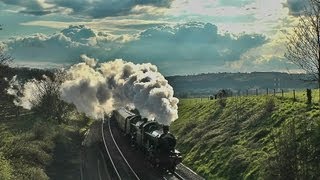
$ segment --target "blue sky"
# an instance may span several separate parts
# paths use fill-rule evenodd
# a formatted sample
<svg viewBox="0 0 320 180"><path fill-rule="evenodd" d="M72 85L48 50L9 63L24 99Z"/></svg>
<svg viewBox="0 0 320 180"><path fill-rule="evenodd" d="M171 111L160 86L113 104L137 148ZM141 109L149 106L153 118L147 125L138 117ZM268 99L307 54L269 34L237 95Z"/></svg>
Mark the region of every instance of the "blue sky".
<svg viewBox="0 0 320 180"><path fill-rule="evenodd" d="M80 55L85 54L102 62L113 60L118 58L137 63L150 62L158 66L159 70L166 75L217 72L288 71L295 72L299 70L284 58L286 35L297 22L297 15L302 11L306 1L302 0L168 0L27 0L0 0L0 23L4 29L0 33L0 45L5 47L6 51L14 57L16 66L45 67L59 67L63 65L69 65L81 61Z"/></svg>

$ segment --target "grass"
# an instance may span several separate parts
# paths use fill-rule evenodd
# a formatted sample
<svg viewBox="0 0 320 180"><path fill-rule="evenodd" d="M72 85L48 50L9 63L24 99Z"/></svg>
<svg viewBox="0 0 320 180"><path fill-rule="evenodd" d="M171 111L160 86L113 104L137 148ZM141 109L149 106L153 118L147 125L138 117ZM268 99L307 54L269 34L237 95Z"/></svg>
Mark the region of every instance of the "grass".
<svg viewBox="0 0 320 180"><path fill-rule="evenodd" d="M270 157L275 154L274 139L277 134L282 131L286 123L292 119L296 119L298 128L307 121L320 123L320 110L318 102L307 106L304 92L296 92L297 101L293 102L292 98L286 93L284 97L268 95L235 97L220 100L188 99L181 99L179 103L179 118L171 124L171 131L177 136L178 142L177 147L182 153L184 157L183 162L207 179L256 179L259 177L264 179L266 176L266 171L265 167ZM313 98L317 98L317 93L313 92Z"/></svg>

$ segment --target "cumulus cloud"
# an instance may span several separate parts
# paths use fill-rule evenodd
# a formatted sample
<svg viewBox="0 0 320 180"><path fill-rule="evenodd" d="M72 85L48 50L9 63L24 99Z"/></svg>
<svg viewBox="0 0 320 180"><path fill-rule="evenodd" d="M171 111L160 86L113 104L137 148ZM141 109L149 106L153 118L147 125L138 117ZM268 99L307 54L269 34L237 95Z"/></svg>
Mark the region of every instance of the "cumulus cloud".
<svg viewBox="0 0 320 180"><path fill-rule="evenodd" d="M289 13L294 16L297 16L302 13L309 4L309 0L287 0L287 3L283 4L289 9Z"/></svg>
<svg viewBox="0 0 320 180"><path fill-rule="evenodd" d="M108 52L116 47L123 42L127 41L130 37L126 35L118 35L118 36L107 33L99 32L95 32L91 29L81 25L76 26L71 26L63 30L59 33L54 34L49 36L42 34L37 34L30 36L24 37L20 37L7 41L5 44L9 53L13 55L18 61L35 61L59 63L70 63L78 61L81 54L85 54L90 55L94 54L96 58L97 57L101 58Z"/></svg>
<svg viewBox="0 0 320 180"><path fill-rule="evenodd" d="M96 18L100 18L112 16L116 16L132 14L137 12L136 10L132 11L137 6L149 6L161 8L168 8L173 0L138 0L140 1L132 0L94 0L96 1L88 0L27 0L0 0L7 4L14 5L24 8L19 12L26 13L36 15L43 15L58 12L64 11L70 13L88 17Z"/></svg>
<svg viewBox="0 0 320 180"><path fill-rule="evenodd" d="M0 2L2 2L6 4L13 5L20 7L20 8L19 12L27 14L37 15L37 16L49 14L57 12L61 12L66 11L66 9L61 7L56 7L56 5L49 2L45 0L4 0L0 0Z"/></svg>
<svg viewBox="0 0 320 180"><path fill-rule="evenodd" d="M257 47L267 42L266 38L262 35L256 34L244 34L236 36L228 34L220 35L216 25L208 23L193 22L191 23L180 24L172 26L163 25L147 29L136 35L124 35L118 36L103 32L104 31L97 32L85 26L80 25L67 28L58 33L48 36L41 34L13 39L5 42L8 50L18 61L47 61L57 63L73 63L79 61L80 54L86 54L90 57L104 61L117 58L130 59L136 62L150 62L159 65L160 69L165 68L166 73L173 73L177 68L181 68L181 64L190 66L185 71L186 74L189 71L194 72L194 68L195 64L207 67L207 65L214 66L221 66L226 63L238 60L242 54L253 48Z"/></svg>
<svg viewBox="0 0 320 180"><path fill-rule="evenodd" d="M241 7L249 4L254 2L256 0L226 0L228 1L224 0L219 0L219 4L223 6L228 6Z"/></svg>
<svg viewBox="0 0 320 180"><path fill-rule="evenodd" d="M285 59L284 54L286 51L286 35L279 31L274 35L273 40L271 40L259 47L251 49L245 53L241 55L240 59L238 61L230 62L229 66L236 71L242 72L259 71L279 71L286 72L290 69L296 71L297 67L289 61Z"/></svg>
<svg viewBox="0 0 320 180"><path fill-rule="evenodd" d="M202 23L195 22L191 23L181 24L174 26L168 26L166 25L148 29L140 34L140 40L128 42L125 49L124 47L121 52L123 57L126 58L134 57L137 59L142 59L149 60L153 62L158 62L170 64L171 67L166 67L172 71L178 68L182 64L193 62L193 68L194 64L207 66L209 64L212 66L220 66L226 63L226 62L238 60L243 53L251 49L264 44L267 40L263 35L255 34L244 34L237 36L233 36L229 34L222 35L218 33L217 26L209 23Z"/></svg>

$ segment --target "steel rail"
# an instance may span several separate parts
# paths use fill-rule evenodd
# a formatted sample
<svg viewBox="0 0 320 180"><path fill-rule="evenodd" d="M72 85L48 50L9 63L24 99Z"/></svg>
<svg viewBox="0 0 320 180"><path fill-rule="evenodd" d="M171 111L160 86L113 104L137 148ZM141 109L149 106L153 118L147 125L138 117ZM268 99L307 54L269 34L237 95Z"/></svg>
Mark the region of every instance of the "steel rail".
<svg viewBox="0 0 320 180"><path fill-rule="evenodd" d="M119 180L123 180L122 179L114 163L111 155L107 146L104 135L104 127L103 129L104 125L104 118L103 118L101 126L101 131L104 145L106 150L111 163L116 173Z"/></svg>
<svg viewBox="0 0 320 180"><path fill-rule="evenodd" d="M175 172L172 174L176 177L181 180L184 180L184 178L179 174Z"/></svg>
<svg viewBox="0 0 320 180"><path fill-rule="evenodd" d="M110 123L110 118L108 122L109 128L109 132L110 130L111 137L118 151L128 167L129 167L130 170L134 175L137 180L141 180L140 179L133 169L128 162L123 154L115 140L115 138L114 138Z"/></svg>

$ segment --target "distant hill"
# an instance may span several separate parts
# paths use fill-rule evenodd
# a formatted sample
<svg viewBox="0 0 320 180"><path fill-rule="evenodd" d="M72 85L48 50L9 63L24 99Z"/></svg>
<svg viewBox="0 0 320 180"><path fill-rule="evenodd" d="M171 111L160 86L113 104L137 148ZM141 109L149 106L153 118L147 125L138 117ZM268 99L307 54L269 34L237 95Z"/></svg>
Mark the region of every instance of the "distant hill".
<svg viewBox="0 0 320 180"><path fill-rule="evenodd" d="M294 89L315 88L317 87L316 83L308 82L304 80L311 79L305 74L292 74L277 72L253 72L251 73L212 73L195 75L177 76L169 76L165 78L169 81L169 84L173 87L175 91L175 95L179 97L193 96L208 95L214 93L221 89L230 89L234 91L242 90L240 91L259 89L267 89L265 88L274 89Z"/></svg>

